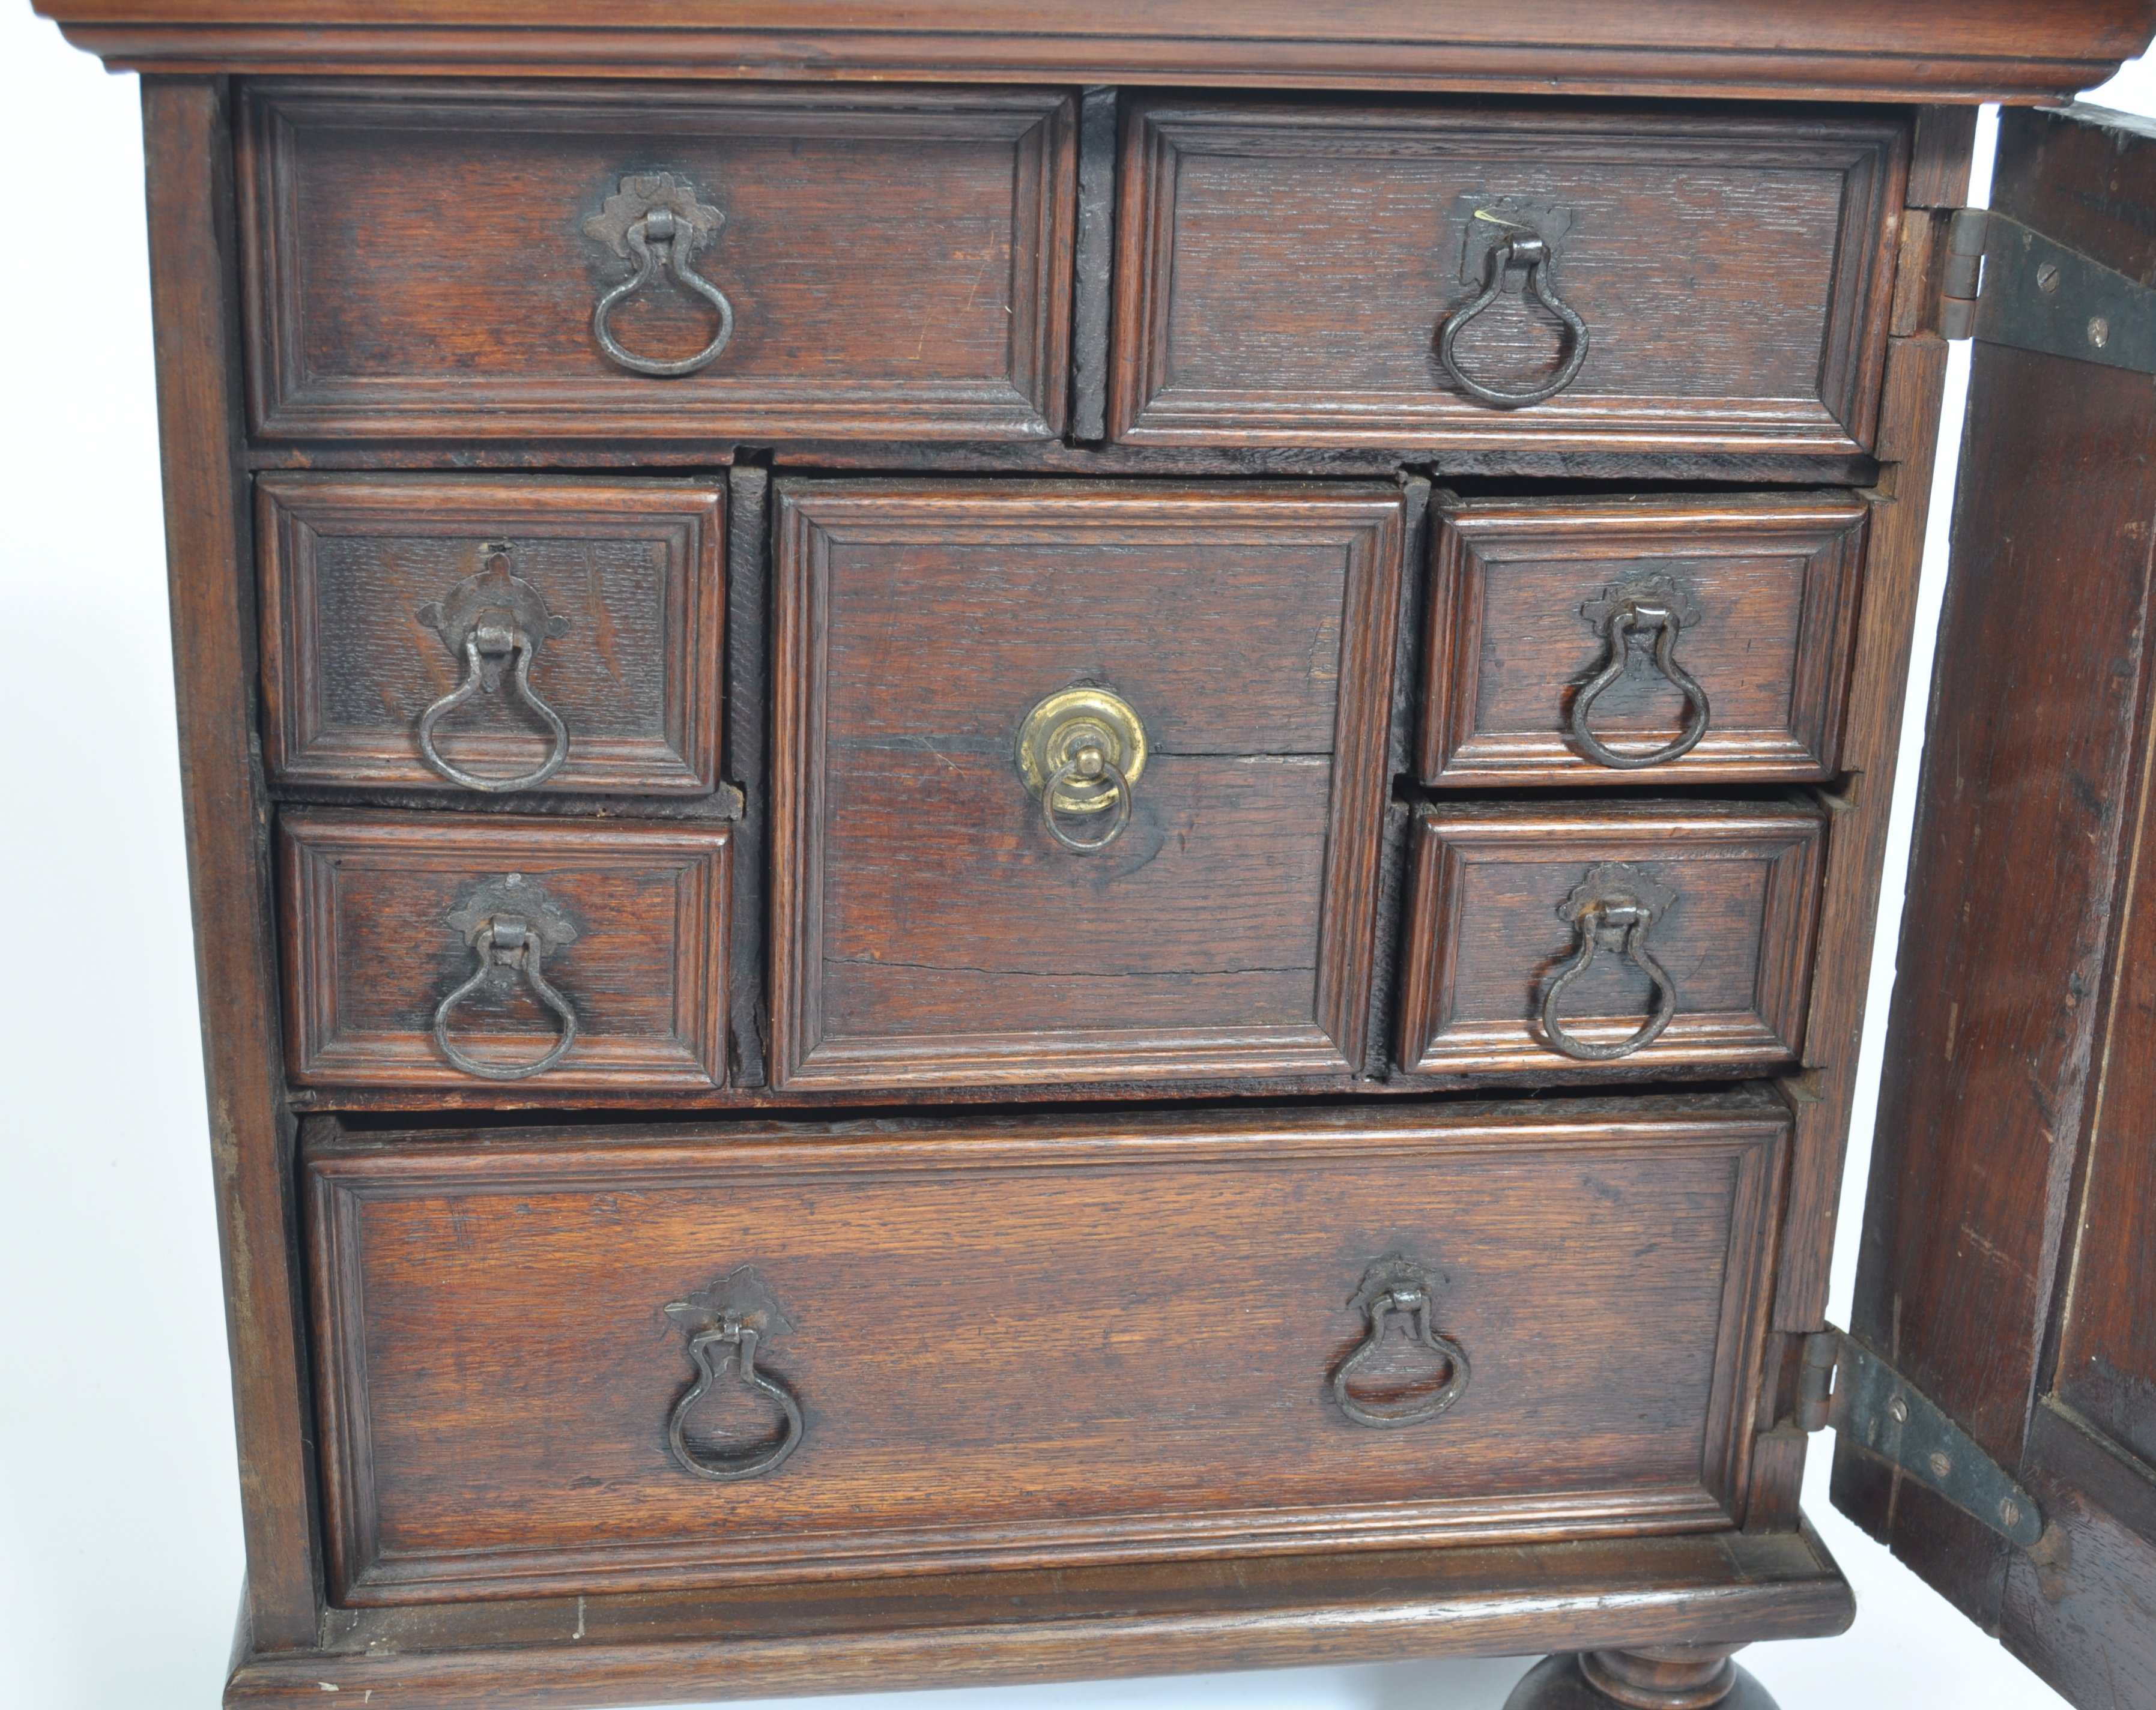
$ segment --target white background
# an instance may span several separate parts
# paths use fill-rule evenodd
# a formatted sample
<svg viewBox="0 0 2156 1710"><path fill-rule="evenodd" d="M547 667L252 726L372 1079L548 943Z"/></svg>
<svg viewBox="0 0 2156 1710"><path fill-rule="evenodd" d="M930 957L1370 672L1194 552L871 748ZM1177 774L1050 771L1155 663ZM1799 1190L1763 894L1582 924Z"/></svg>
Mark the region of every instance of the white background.
<svg viewBox="0 0 2156 1710"><path fill-rule="evenodd" d="M243 1566L181 827L155 433L136 80L108 76L17 0L0 0L0 179L9 196L0 252L0 1702L28 1710L190 1710L217 1703ZM1830 1508L1824 1439L1810 1457L1808 1511L1857 1589L1856 1626L1841 1639L1756 1646L1743 1659L1789 1710L1842 1710L1851 1703L2032 1710L2063 1702ZM1106 1703L1160 1710L1496 1710L1528 1659L1456 1661L823 1701L861 1710L1066 1710ZM1888 883L1835 1279L1835 1314L1845 1321L1901 893ZM1935 507L1889 874L1902 871L1947 517ZM2097 99L2156 113L2156 76L2140 61ZM1941 494L1949 492L1967 349L1955 349Z"/></svg>

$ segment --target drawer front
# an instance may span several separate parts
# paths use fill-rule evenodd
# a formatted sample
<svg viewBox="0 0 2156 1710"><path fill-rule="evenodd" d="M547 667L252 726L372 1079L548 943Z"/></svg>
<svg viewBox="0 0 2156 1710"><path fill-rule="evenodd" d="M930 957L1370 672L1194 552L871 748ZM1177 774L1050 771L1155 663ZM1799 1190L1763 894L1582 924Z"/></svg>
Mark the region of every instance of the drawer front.
<svg viewBox="0 0 2156 1710"><path fill-rule="evenodd" d="M1858 596L1866 506L1845 493L1707 499L1458 502L1442 511L1435 532L1421 765L1426 782L1454 785L1824 779L1835 770Z"/></svg>
<svg viewBox="0 0 2156 1710"><path fill-rule="evenodd" d="M253 426L268 436L683 438L741 434L970 439L1044 437L1060 429L1065 392L1075 171L1072 101L1040 90L793 90L715 86L267 84L251 91L243 169Z"/></svg>
<svg viewBox="0 0 2156 1710"><path fill-rule="evenodd" d="M302 1086L446 1088L537 1103L557 1088L696 1090L722 1082L730 838L726 827L639 826L440 815L381 816L291 811L280 821L289 1075Z"/></svg>
<svg viewBox="0 0 2156 1710"><path fill-rule="evenodd" d="M596 1140L500 1133L482 1142L381 1135L311 1146L308 1160L331 1556L337 1600L367 1603L1194 1554L1727 1527L1739 1520L1786 1114L1757 1093L1725 1098L1367 1111L629 1131ZM1342 1375L1377 1325L1378 1348Z"/></svg>
<svg viewBox="0 0 2156 1710"><path fill-rule="evenodd" d="M1399 1064L1411 1072L1457 1074L1623 1068L1721 1071L1789 1062L1801 1052L1824 831L1823 817L1810 806L1672 802L1422 807L1414 821L1414 865L1401 980Z"/></svg>
<svg viewBox="0 0 2156 1710"><path fill-rule="evenodd" d="M1136 103L1127 122L1120 217L1114 427L1121 439L1163 443L1668 448L1850 453L1872 443L1908 146L1900 120L1846 112L1691 117L1650 109L1583 111L1502 105L1277 106L1156 100ZM1539 238L1550 257L1532 281L1517 241ZM1470 390L1517 397L1563 387L1525 408ZM1529 294L1535 284L1578 326ZM1494 277L1496 296L1470 313Z"/></svg>
<svg viewBox="0 0 2156 1710"><path fill-rule="evenodd" d="M1055 1083L1360 1071L1368 1005L1402 536L1399 489L1372 486L1180 489L1070 484L783 484L779 498L773 965L778 1078L787 1086ZM1090 714L1060 712L1065 694L1105 693L1142 740L1125 786L1027 776L1019 761L1027 731L1060 756Z"/></svg>
<svg viewBox="0 0 2156 1710"><path fill-rule="evenodd" d="M724 499L719 488L654 481L535 482L512 479L264 476L257 486L268 770L278 782L499 792L527 788L681 795L713 791L720 733Z"/></svg>

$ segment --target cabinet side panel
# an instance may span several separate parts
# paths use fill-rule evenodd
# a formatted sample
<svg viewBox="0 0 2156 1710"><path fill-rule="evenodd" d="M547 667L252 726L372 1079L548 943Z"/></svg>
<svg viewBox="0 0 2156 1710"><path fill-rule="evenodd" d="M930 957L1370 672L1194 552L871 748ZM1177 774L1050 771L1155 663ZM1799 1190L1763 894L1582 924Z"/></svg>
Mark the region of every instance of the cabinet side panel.
<svg viewBox="0 0 2156 1710"><path fill-rule="evenodd" d="M1784 1333L1806 1334L1824 1322L1845 1151L1852 1118L1902 724L1902 717L1946 375L1948 347L1936 330L1936 294L1926 291L1890 338L1876 441L1885 467L1873 491L1840 759L1841 783L1827 798L1831 811L1802 1073L1785 1083L1795 1106L1790 1185L1773 1328ZM1966 161L1956 126L1919 120L1909 192L1912 208L1965 186ZM1784 1442L1779 1493L1793 1511L1804 1462L1802 1444ZM1901 264L1928 272L1926 245ZM1761 1491L1770 1508L1776 1493Z"/></svg>
<svg viewBox="0 0 2156 1710"><path fill-rule="evenodd" d="M1927 291L1923 301L1896 318L1897 335L1888 340L1876 442L1884 467L1873 492L1840 755L1841 787L1834 794L1804 1059L1808 1073L1789 1085L1798 1107L1789 1220L1773 1326L1799 1334L1818 1328L1825 1313L1837 1207L1856 1084L1902 729L1902 715L1945 382L1947 346L1936 330L1936 298ZM1926 109L1917 116L1907 198L1912 210L1966 188L1967 141L1951 110ZM1927 245L1899 264L1928 277ZM1905 223L1930 218L1912 211Z"/></svg>
<svg viewBox="0 0 2156 1710"><path fill-rule="evenodd" d="M283 1100L267 843L267 806L256 746L252 550L242 454L234 216L225 85L220 79L146 78L143 95L156 356L184 805L216 1192L223 1257L249 1574L247 1615L257 1651L295 1649L316 1640L316 1579L289 1180L291 1122Z"/></svg>

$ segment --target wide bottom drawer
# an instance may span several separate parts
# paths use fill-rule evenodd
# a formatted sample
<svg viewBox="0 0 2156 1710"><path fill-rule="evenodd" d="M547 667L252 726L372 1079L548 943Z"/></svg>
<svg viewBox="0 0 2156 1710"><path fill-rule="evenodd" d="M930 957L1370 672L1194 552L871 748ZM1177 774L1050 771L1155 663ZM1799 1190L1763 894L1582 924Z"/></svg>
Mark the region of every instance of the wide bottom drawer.
<svg viewBox="0 0 2156 1710"><path fill-rule="evenodd" d="M333 1596L350 1604L1352 1545L1725 1528L1740 1521L1787 1112L1767 1091L1511 1104L428 1135L311 1126L306 1150Z"/></svg>

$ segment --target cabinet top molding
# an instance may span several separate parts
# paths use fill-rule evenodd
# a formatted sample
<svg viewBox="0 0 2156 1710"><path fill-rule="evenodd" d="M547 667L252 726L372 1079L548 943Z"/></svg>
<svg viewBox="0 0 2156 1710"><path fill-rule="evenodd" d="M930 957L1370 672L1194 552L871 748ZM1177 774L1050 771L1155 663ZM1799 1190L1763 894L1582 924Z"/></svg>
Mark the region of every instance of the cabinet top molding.
<svg viewBox="0 0 2156 1710"><path fill-rule="evenodd" d="M35 0L35 8L111 68L172 74L457 74L1063 82L1955 102L2052 100L2103 81L2156 31L2155 0Z"/></svg>

